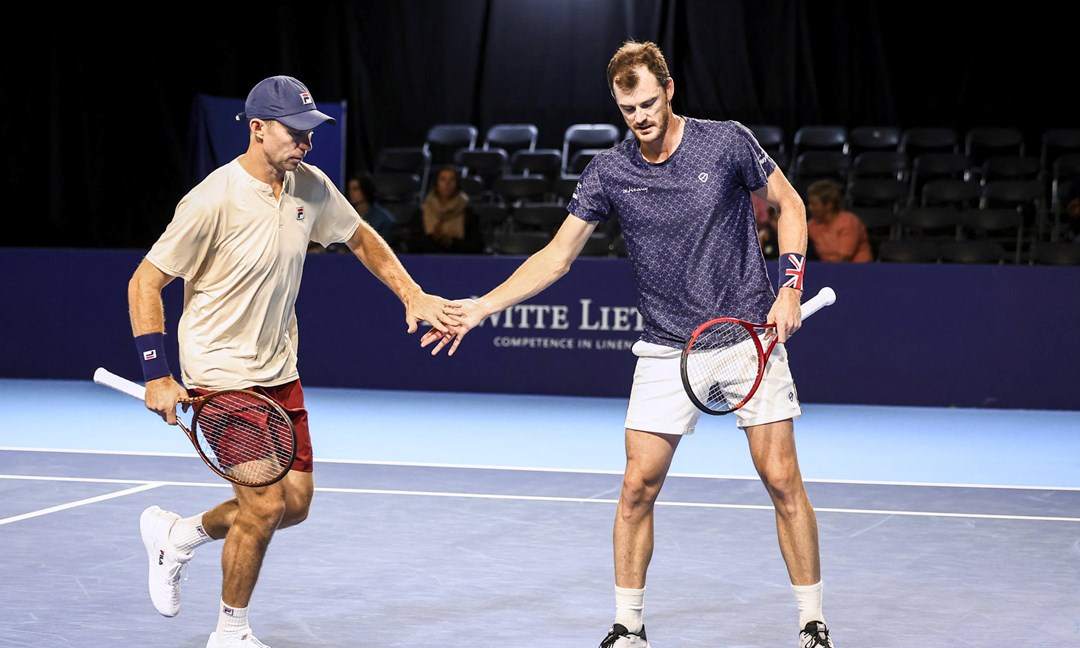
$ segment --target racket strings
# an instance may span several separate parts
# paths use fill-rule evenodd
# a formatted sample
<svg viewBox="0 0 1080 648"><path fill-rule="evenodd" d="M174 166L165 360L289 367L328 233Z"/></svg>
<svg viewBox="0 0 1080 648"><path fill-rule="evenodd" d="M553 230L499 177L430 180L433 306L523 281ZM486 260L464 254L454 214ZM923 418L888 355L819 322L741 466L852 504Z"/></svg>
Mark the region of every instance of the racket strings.
<svg viewBox="0 0 1080 648"><path fill-rule="evenodd" d="M695 339L686 358L686 378L691 389L701 404L712 412L728 412L741 405L747 397L757 380L760 367L760 356L754 333L743 325L729 321L720 321L701 331Z"/></svg>
<svg viewBox="0 0 1080 648"><path fill-rule="evenodd" d="M270 482L288 468L294 455L292 424L281 410L255 395L243 392L222 392L211 396L198 408L194 423L196 440L208 460L230 478L242 483L257 484Z"/></svg>

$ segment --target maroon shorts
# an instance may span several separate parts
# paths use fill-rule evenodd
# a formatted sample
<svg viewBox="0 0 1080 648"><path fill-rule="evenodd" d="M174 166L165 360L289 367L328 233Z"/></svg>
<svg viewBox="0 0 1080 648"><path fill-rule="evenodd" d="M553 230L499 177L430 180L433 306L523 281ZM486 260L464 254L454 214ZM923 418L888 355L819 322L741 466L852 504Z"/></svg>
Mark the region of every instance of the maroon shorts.
<svg viewBox="0 0 1080 648"><path fill-rule="evenodd" d="M310 433L308 426L308 414L304 404L303 389L298 379L284 384L272 387L251 386L246 389L262 394L279 404L289 416L294 426L296 434L296 453L290 469L302 472L313 472L313 456ZM214 390L194 388L188 390L194 396L204 395Z"/></svg>

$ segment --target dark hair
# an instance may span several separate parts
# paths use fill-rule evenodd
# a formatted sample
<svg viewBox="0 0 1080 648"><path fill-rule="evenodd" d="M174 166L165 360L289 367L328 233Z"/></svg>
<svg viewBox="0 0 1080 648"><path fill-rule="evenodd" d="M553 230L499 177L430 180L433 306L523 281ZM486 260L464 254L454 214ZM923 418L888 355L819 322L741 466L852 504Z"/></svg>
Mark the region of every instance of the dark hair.
<svg viewBox="0 0 1080 648"><path fill-rule="evenodd" d="M627 91L634 89L640 80L633 68L643 65L656 77L658 82L662 87L666 85L670 75L664 55L656 44L648 41L640 42L633 40L627 40L614 54L607 67L607 77L609 89L613 95L615 86Z"/></svg>

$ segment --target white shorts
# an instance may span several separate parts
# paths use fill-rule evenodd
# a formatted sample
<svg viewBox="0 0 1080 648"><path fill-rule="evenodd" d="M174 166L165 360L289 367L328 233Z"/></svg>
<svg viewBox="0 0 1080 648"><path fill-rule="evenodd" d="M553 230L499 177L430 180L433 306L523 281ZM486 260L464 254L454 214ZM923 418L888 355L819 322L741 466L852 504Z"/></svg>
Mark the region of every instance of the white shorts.
<svg viewBox="0 0 1080 648"><path fill-rule="evenodd" d="M625 423L627 429L667 434L686 435L693 433L701 413L685 393L680 375L680 349L639 341L632 346L633 354L638 355ZM788 362L785 345L777 344L770 355L762 381L754 395L747 404L734 412L737 427L744 428L799 417L802 412Z"/></svg>

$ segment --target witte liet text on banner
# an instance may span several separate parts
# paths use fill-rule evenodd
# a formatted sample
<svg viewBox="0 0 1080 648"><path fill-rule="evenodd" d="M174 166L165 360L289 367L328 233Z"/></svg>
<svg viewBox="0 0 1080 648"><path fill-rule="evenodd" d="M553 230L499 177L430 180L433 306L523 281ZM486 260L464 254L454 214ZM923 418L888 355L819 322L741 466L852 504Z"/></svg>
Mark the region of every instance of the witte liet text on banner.
<svg viewBox="0 0 1080 648"><path fill-rule="evenodd" d="M493 347L501 349L541 349L579 351L628 351L644 329L642 318L636 306L601 304L590 298L581 298L572 303L523 303L493 314L483 320L471 336L486 338ZM483 329L487 335L477 334Z"/></svg>

